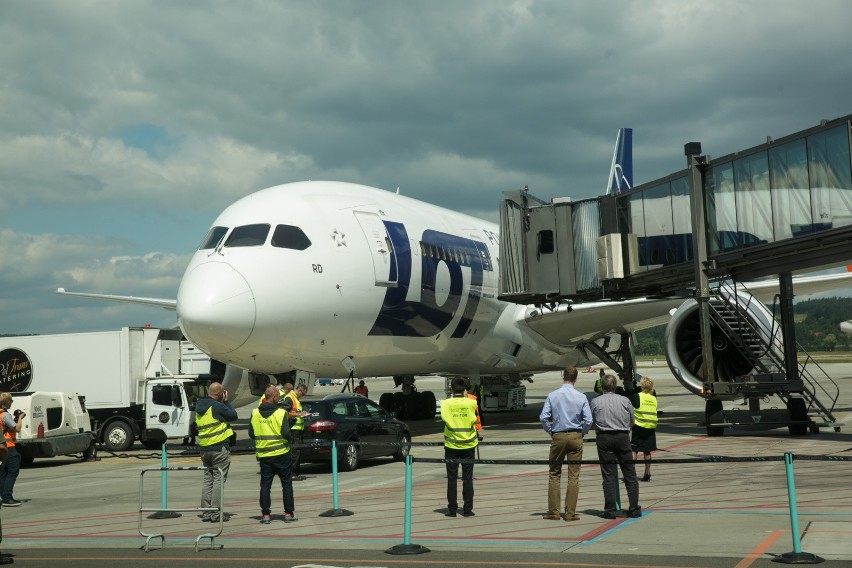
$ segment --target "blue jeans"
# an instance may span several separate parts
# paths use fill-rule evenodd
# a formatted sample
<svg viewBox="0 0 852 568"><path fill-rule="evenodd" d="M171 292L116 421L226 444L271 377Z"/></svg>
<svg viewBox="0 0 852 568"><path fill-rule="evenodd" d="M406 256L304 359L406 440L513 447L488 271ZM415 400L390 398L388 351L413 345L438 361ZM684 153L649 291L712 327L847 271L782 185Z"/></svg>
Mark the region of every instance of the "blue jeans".
<svg viewBox="0 0 852 568"><path fill-rule="evenodd" d="M277 476L280 480L282 487L284 512L294 514L294 498L292 480L292 462L290 452L284 454L267 457L257 458L260 465L260 504L262 515L271 515L271 490L273 479Z"/></svg>
<svg viewBox="0 0 852 568"><path fill-rule="evenodd" d="M0 470L0 499L5 502L13 500L13 491L16 480L19 474L20 466L20 456L15 447L9 447L7 460L4 467Z"/></svg>

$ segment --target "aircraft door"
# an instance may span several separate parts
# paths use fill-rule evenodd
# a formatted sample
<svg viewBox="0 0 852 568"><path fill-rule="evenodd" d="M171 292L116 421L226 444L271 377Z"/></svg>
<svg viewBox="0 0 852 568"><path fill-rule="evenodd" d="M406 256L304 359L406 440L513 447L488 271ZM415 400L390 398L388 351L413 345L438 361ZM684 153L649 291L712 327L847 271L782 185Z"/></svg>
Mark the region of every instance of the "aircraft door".
<svg viewBox="0 0 852 568"><path fill-rule="evenodd" d="M375 213L356 211L355 216L367 240L373 263L376 286L391 287L396 287L398 282L398 266L396 258L396 254L381 217Z"/></svg>

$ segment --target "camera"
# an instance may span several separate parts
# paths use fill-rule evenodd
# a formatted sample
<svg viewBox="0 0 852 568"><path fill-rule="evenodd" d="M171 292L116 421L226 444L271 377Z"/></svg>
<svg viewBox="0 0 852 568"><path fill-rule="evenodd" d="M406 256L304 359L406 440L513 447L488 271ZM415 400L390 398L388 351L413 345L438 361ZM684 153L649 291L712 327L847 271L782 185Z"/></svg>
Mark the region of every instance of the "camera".
<svg viewBox="0 0 852 568"><path fill-rule="evenodd" d="M19 409L17 409L13 412L13 416L16 421L18 420L20 416L23 411Z"/></svg>

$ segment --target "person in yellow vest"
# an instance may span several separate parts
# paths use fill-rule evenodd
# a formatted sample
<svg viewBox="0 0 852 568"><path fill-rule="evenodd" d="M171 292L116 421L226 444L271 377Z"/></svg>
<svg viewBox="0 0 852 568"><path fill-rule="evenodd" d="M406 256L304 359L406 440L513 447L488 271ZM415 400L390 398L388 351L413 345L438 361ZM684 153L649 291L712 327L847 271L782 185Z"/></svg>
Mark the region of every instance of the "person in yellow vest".
<svg viewBox="0 0 852 568"><path fill-rule="evenodd" d="M15 507L20 506L22 502L15 499L13 495L14 487L20 468L20 456L16 447L16 438L22 427L22 422L27 413L23 411L16 411L13 415L10 411L13 401L12 393L4 392L0 394L0 420L8 456L0 473L0 495L3 507Z"/></svg>
<svg viewBox="0 0 852 568"><path fill-rule="evenodd" d="M208 396L197 400L195 421L198 431L197 435L201 461L205 469L203 477L201 508L215 508L222 511L221 497L224 484L226 482L231 459L230 444L233 433L229 423L238 418L237 412L228 401L228 393L219 382L212 382L208 388ZM202 520L206 522L220 522L219 513L215 511L202 511ZM223 516L222 520L227 521L229 517ZM222 475L215 469L220 467Z"/></svg>
<svg viewBox="0 0 852 568"><path fill-rule="evenodd" d="M444 443L446 460L460 459L473 460L478 442L476 426L476 402L465 396L466 381L462 378L456 376L451 383L451 397L441 401L441 417L444 424ZM474 516L473 507L474 490L473 483L473 463L462 464L462 491L463 503L462 516L467 517ZM457 493L457 484L459 463L447 463L446 464L447 476L447 494L448 508L446 516L456 517L458 508Z"/></svg>
<svg viewBox="0 0 852 568"><path fill-rule="evenodd" d="M651 453L657 449L655 435L657 424L657 401L652 380L644 376L640 382L640 391L630 398L635 410L635 422L631 430L631 447L634 462L638 461L640 452L644 455L645 471L640 481L649 482L651 478Z"/></svg>
<svg viewBox="0 0 852 568"><path fill-rule="evenodd" d="M287 412L289 419L289 425L291 432L291 442L294 447L302 444L303 438L304 422L303 418L307 413L303 412L300 400L307 392L307 388L304 383L300 383L285 396L283 403L283 407ZM297 448L291 448L292 464L292 480L300 481L304 479L299 473L300 467L300 457L301 451Z"/></svg>
<svg viewBox="0 0 852 568"><path fill-rule="evenodd" d="M297 520L294 509L294 501L292 481L292 469L289 420L286 410L280 405L280 392L276 386L270 385L266 390L263 401L259 407L252 410L249 433L251 438L255 441L256 456L260 465L260 492L261 524L271 524L271 490L273 479L277 476L281 482L283 494L284 522L292 522Z"/></svg>

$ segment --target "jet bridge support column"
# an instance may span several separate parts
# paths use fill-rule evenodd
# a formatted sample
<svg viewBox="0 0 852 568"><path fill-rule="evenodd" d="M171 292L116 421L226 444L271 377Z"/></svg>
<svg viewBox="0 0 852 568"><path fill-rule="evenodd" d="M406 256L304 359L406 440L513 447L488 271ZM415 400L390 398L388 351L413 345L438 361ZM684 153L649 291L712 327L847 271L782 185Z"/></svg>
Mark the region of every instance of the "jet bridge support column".
<svg viewBox="0 0 852 568"><path fill-rule="evenodd" d="M684 148L688 164L688 180L690 195L690 202L692 229L693 255L695 288L695 298L698 304L698 312L701 340L702 357L701 378L706 384L715 380L710 322L709 287L709 280L705 271L707 260L705 203L704 199L703 174L707 164L706 156L701 155L701 144L697 142L691 142L686 144Z"/></svg>
<svg viewBox="0 0 852 568"><path fill-rule="evenodd" d="M797 342L795 332L793 301L794 295L792 279L792 274L790 271L779 274L781 329L782 331L785 365L785 373L788 379L798 378L799 373L797 355Z"/></svg>

